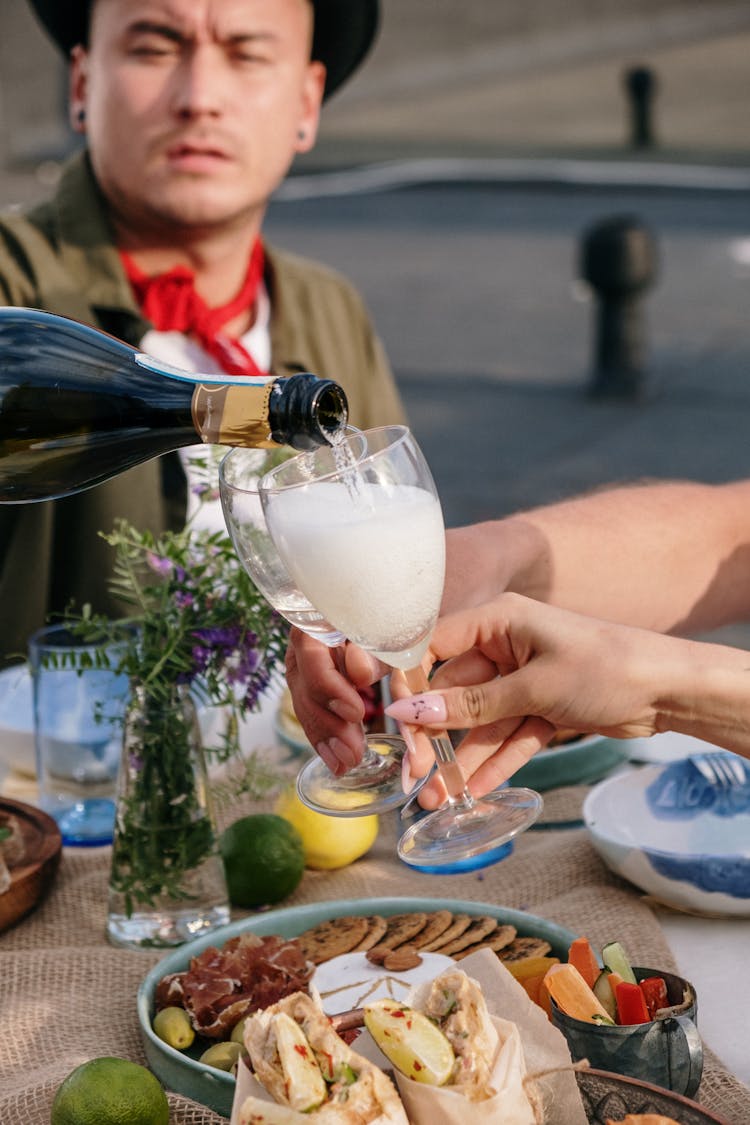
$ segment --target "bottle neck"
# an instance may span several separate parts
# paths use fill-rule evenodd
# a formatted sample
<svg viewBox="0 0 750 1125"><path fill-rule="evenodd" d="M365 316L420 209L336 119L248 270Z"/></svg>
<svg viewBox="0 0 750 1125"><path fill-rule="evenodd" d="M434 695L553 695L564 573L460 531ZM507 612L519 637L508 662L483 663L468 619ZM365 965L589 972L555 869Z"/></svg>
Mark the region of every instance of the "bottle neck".
<svg viewBox="0 0 750 1125"><path fill-rule="evenodd" d="M343 389L331 380L321 379L309 373L300 374L277 380L272 388L269 403L269 426L272 439L278 444L286 444L302 451L309 451L321 446L333 444L343 433L348 421L348 403Z"/></svg>

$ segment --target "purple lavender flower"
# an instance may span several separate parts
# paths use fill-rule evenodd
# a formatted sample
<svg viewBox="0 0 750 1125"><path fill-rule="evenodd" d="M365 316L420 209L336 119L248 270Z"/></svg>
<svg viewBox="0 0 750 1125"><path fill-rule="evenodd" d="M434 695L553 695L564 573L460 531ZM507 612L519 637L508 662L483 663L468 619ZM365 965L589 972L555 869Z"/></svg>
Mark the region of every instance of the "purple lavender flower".
<svg viewBox="0 0 750 1125"><path fill-rule="evenodd" d="M193 630L193 636L199 641L215 649L225 652L229 652L236 648L240 640L242 631L240 625L231 625L227 626L216 626Z"/></svg>
<svg viewBox="0 0 750 1125"><path fill-rule="evenodd" d="M175 592L174 597L175 604L181 609L187 609L194 605L195 599L193 595L184 591L179 590Z"/></svg>
<svg viewBox="0 0 750 1125"><path fill-rule="evenodd" d="M247 684L244 696L242 702L243 707L249 710L254 709L257 703L259 697L269 684L271 679L270 669L263 667L259 667L253 674Z"/></svg>
<svg viewBox="0 0 750 1125"><path fill-rule="evenodd" d="M146 560L148 565L154 572L163 576L167 576L172 573L173 565L170 559L158 555L150 551L146 553Z"/></svg>
<svg viewBox="0 0 750 1125"><path fill-rule="evenodd" d="M248 646L239 649L236 662L227 672L227 677L230 683L244 683L250 681L258 666L259 660L259 654L255 648Z"/></svg>
<svg viewBox="0 0 750 1125"><path fill-rule="evenodd" d="M193 675L199 675L206 670L211 660L212 654L211 648L201 645L194 645L191 654L193 662Z"/></svg>

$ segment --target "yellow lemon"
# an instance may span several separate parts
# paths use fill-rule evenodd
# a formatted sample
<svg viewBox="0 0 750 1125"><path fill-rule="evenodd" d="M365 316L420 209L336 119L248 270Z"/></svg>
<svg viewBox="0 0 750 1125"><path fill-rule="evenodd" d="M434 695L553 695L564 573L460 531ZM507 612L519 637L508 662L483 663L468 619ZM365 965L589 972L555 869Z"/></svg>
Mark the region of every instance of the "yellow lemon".
<svg viewBox="0 0 750 1125"><path fill-rule="evenodd" d="M101 1057L82 1064L69 1074L57 1091L51 1110L51 1125L168 1125L170 1113L166 1096L156 1077L145 1067L120 1058Z"/></svg>
<svg viewBox="0 0 750 1125"><path fill-rule="evenodd" d="M306 867L318 869L334 869L346 866L362 856L373 846L379 830L379 821L376 815L348 818L329 816L313 811L301 802L294 789L290 787L282 792L276 802L274 811L295 827L302 840Z"/></svg>

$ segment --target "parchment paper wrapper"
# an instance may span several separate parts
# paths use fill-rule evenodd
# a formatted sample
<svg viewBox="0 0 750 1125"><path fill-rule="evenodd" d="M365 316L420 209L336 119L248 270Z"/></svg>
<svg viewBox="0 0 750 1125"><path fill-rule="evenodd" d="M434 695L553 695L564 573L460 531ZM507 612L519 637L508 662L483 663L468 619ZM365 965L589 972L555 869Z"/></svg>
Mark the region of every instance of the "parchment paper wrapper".
<svg viewBox="0 0 750 1125"><path fill-rule="evenodd" d="M500 1044L491 1073L491 1083L496 1092L495 1096L479 1101L470 1101L461 1093L447 1086L437 1087L416 1082L396 1071L395 1076L401 1098L410 1121L415 1125L465 1125L469 1113L473 1125L537 1125L541 1125L523 1083L526 1071L520 1036L514 1024L493 1016L492 1022L500 1038Z"/></svg>
<svg viewBox="0 0 750 1125"><path fill-rule="evenodd" d="M267 1092L255 1078L246 1062L241 1058L238 1065L237 1072L235 1090L230 1121L230 1125L239 1125L241 1106L248 1097L253 1096L268 1102L274 1101Z"/></svg>
<svg viewBox="0 0 750 1125"><path fill-rule="evenodd" d="M244 1060L240 1059L238 1067L235 1090L230 1121L230 1125L240 1125L241 1115L241 1109L247 1098L252 1097L262 1102L273 1103L273 1099L257 1080ZM408 1125L405 1112L402 1117L400 1107L393 1107L392 1111L381 1115L372 1121L369 1125ZM300 1125L313 1122L317 1119L315 1113L299 1114L289 1110L290 1120L299 1121ZM344 1115L341 1120L352 1120ZM394 1095L394 1102L398 1101Z"/></svg>
<svg viewBox="0 0 750 1125"><path fill-rule="evenodd" d="M418 1083L397 1074L396 1081L411 1125L465 1125L470 1118L472 1124L507 1125L588 1125L566 1040L491 951L485 950L466 957L456 966L479 984L502 1043L492 1074L492 1083L498 1094L482 1102L471 1101L447 1087L437 1088ZM230 1125L239 1125L240 1106L250 1094L268 1101L270 1097L255 1079L247 1066L240 1061ZM391 1071L392 1067L380 1052L366 1031L354 1043L355 1052ZM419 995L430 987L421 984L410 997L409 1003L419 1007Z"/></svg>
<svg viewBox="0 0 750 1125"><path fill-rule="evenodd" d="M465 957L456 967L478 983L501 1041L491 1078L496 1095L483 1102L470 1101L448 1087L429 1087L398 1075L399 1089L412 1125L465 1125L468 1113L472 1122L501 1122L505 1125L584 1125L587 1121L565 1039L491 951L485 950ZM410 1002L416 1009L430 986L421 985L413 990Z"/></svg>

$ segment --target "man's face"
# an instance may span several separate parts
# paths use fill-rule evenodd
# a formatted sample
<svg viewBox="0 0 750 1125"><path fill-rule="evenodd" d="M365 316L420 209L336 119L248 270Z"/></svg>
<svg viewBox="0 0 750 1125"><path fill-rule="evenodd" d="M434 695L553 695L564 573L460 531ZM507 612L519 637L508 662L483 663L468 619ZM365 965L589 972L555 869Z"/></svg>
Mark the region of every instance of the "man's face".
<svg viewBox="0 0 750 1125"><path fill-rule="evenodd" d="M178 229L223 228L260 220L267 199L285 175L296 151L307 151L314 143L325 75L323 65L309 61L313 14L308 0L94 0L89 49L76 48L73 55L71 111L74 120L85 109L85 128L95 174L118 219L131 228L177 234Z"/></svg>

